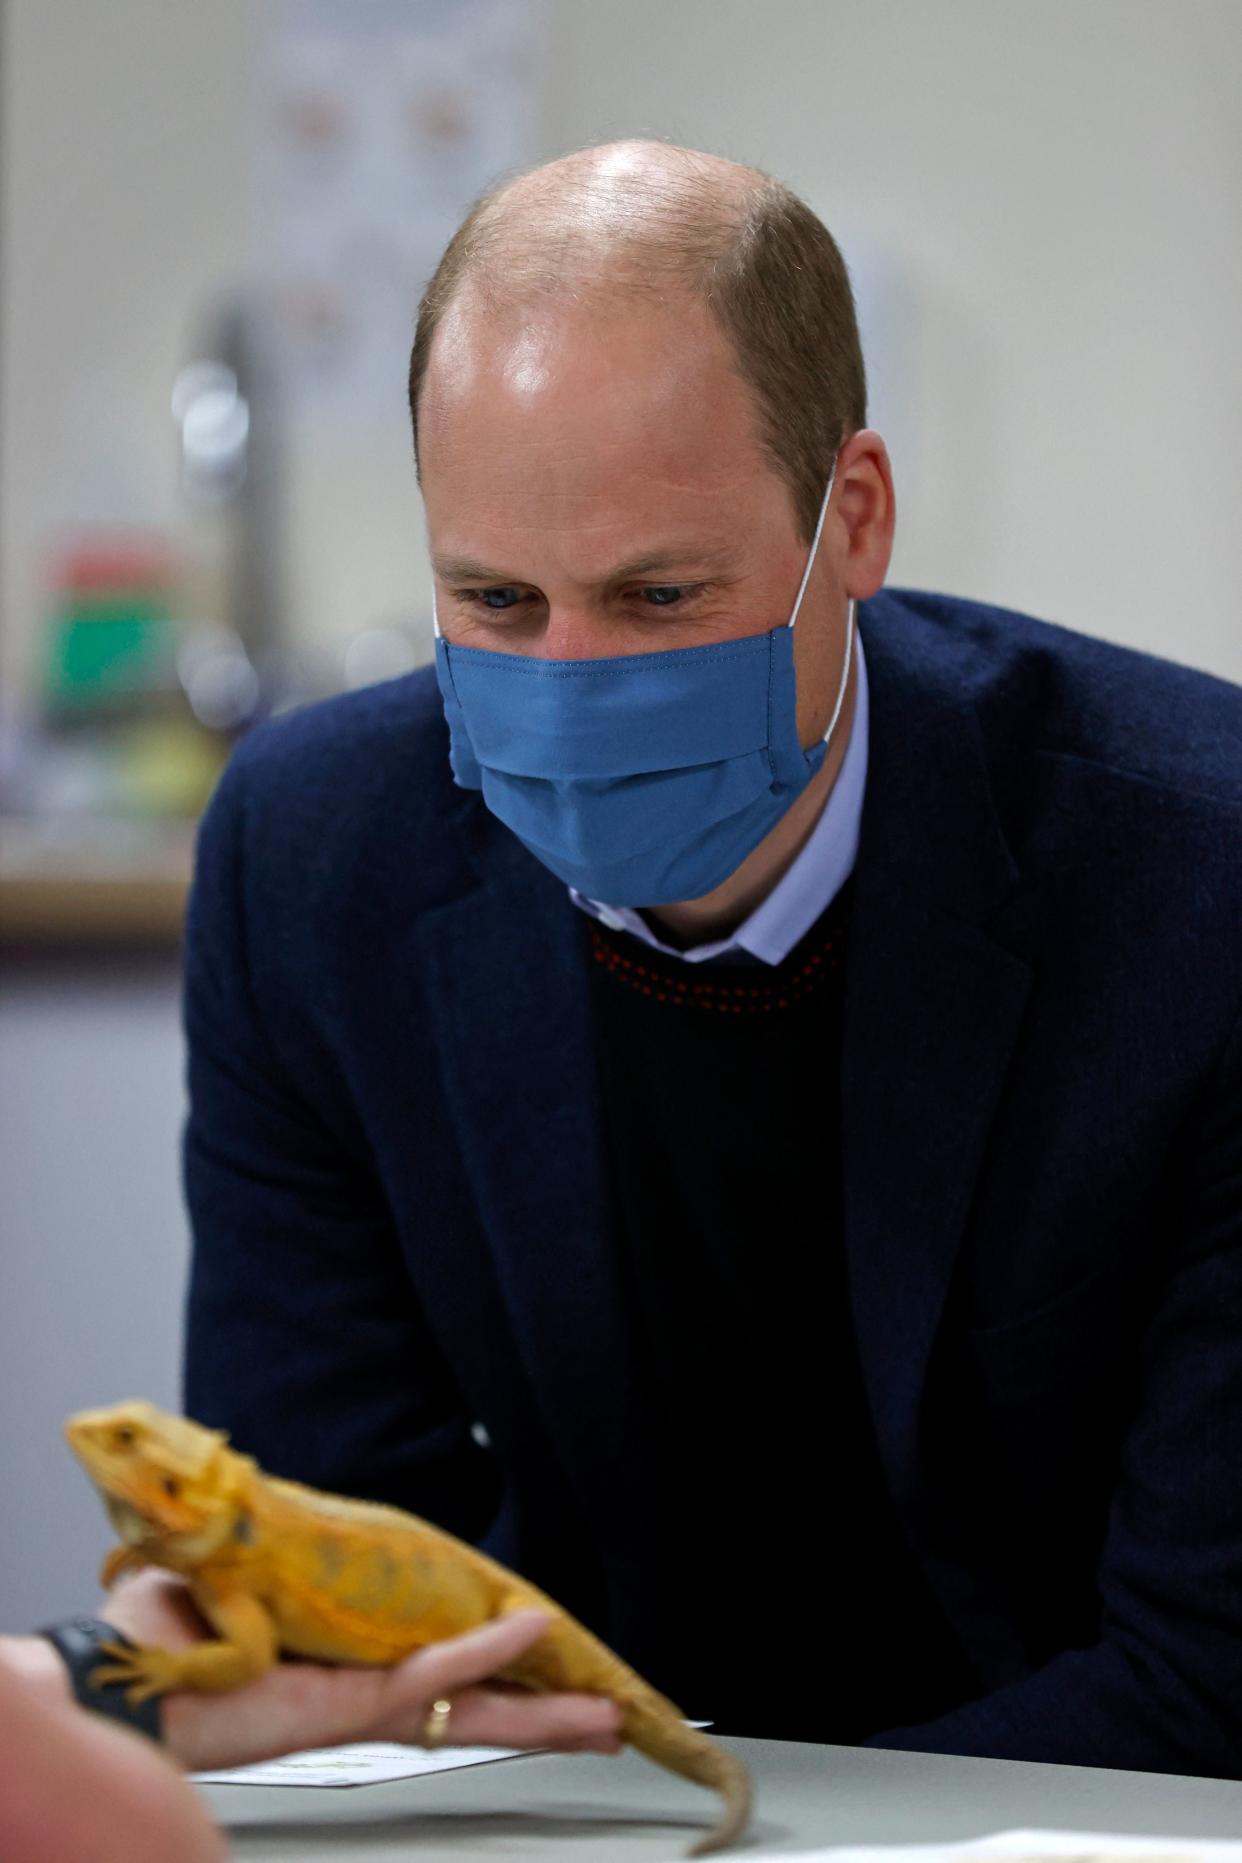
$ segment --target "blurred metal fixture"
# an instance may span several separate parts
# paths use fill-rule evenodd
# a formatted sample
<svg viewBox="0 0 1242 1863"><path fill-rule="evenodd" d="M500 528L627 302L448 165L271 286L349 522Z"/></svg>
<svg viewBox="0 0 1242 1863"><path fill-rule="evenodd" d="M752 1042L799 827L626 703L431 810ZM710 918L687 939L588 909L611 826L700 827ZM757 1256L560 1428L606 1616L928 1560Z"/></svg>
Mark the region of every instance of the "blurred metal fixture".
<svg viewBox="0 0 1242 1863"><path fill-rule="evenodd" d="M221 303L208 318L195 358L178 373L172 395L172 412L180 430L182 483L190 504L223 515L228 527L226 612L216 618L236 631L249 663L265 681L276 674L286 645L279 583L282 456L275 373L267 349L266 323L256 299L239 294Z"/></svg>
<svg viewBox="0 0 1242 1863"><path fill-rule="evenodd" d="M199 362L182 369L173 386L172 411L182 431L182 486L191 502L213 505L223 502L241 489L247 470L247 449L250 430L250 406L240 392L235 372L220 364Z"/></svg>

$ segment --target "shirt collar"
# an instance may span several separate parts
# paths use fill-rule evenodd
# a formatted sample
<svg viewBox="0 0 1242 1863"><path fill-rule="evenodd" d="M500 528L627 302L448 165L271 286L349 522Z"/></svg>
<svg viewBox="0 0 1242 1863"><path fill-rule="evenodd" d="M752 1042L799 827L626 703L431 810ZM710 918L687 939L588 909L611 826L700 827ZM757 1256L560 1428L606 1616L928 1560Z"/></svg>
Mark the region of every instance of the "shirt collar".
<svg viewBox="0 0 1242 1863"><path fill-rule="evenodd" d="M861 633L855 629L857 689L849 742L836 780L810 837L778 884L728 938L679 949L664 942L635 908L611 907L569 888L573 904L614 929L623 929L647 945L691 963L744 954L769 965L781 964L824 911L853 871L858 847L869 754L869 714L867 678Z"/></svg>

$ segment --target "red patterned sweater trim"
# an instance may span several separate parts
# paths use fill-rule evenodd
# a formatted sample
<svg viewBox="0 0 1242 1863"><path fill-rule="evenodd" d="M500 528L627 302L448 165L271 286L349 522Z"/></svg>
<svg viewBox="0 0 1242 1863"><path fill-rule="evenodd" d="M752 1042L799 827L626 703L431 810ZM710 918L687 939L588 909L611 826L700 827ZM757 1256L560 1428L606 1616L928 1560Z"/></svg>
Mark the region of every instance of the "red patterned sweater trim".
<svg viewBox="0 0 1242 1863"><path fill-rule="evenodd" d="M727 966L694 967L635 945L632 953L619 942L624 933L610 937L595 920L588 921L593 959L612 980L658 1002L725 1015L752 1015L777 1013L821 991L840 969L845 947L845 917L834 913L828 929L810 952L769 971Z"/></svg>

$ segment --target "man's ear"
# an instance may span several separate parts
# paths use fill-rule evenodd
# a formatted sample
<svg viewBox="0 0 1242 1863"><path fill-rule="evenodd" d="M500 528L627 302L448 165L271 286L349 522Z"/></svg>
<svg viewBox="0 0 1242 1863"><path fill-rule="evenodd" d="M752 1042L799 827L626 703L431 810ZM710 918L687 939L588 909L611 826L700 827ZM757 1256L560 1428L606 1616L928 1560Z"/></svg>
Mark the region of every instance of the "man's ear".
<svg viewBox="0 0 1242 1863"><path fill-rule="evenodd" d="M862 429L851 435L842 445L838 458L838 512L848 535L848 551L840 567L845 594L859 601L871 598L883 585L891 558L895 528L895 500L891 464L883 437L873 429Z"/></svg>

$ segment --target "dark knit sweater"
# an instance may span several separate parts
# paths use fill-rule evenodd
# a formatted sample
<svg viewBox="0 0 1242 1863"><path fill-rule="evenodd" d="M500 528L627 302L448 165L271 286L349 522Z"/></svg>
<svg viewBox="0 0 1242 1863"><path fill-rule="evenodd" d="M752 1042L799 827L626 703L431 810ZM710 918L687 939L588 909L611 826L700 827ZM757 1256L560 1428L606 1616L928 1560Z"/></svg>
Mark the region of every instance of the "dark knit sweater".
<svg viewBox="0 0 1242 1863"><path fill-rule="evenodd" d="M921 1719L969 1693L969 1680L904 1550L881 1480L852 1339L842 1236L838 1088L848 888L780 966L690 965L589 921L597 1044L617 1239L647 1364L664 1591L656 1640L663 1666L651 1677L692 1714L737 1732L808 1740L855 1741L886 1726Z"/></svg>

